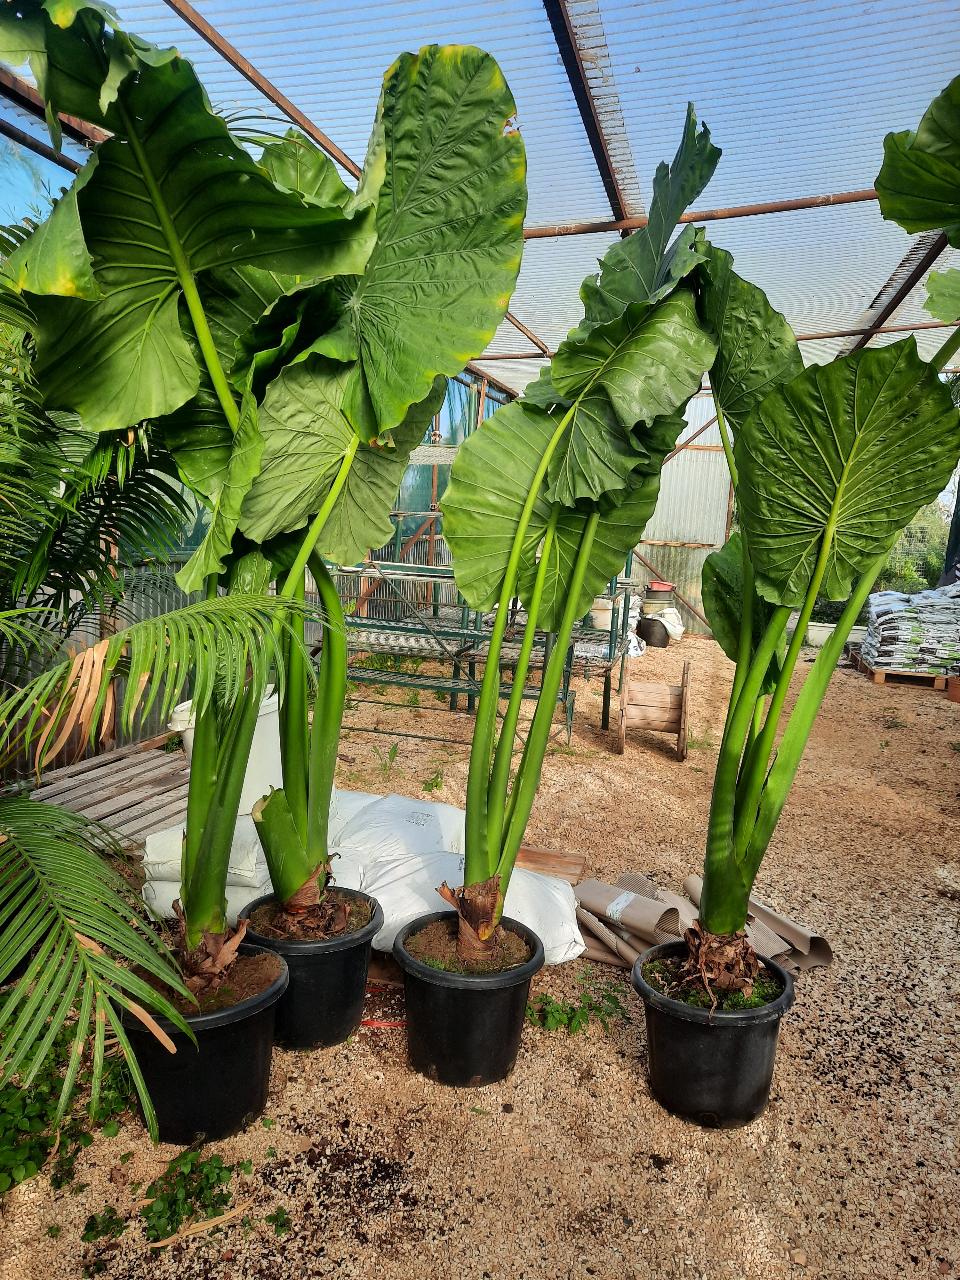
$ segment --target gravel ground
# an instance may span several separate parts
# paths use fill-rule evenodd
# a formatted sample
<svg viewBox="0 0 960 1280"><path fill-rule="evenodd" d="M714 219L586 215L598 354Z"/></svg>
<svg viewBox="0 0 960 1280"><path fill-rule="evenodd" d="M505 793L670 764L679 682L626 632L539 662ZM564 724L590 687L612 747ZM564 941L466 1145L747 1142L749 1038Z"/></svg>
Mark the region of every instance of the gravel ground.
<svg viewBox="0 0 960 1280"><path fill-rule="evenodd" d="M647 1093L641 1008L618 972L578 963L544 973L535 989L572 995L583 972L615 985L633 1018L574 1037L527 1028L516 1073L500 1086L453 1094L405 1069L403 1031L364 1029L351 1043L323 1053L275 1053L267 1123L217 1147L226 1160L251 1159L254 1172L237 1187L237 1201L251 1201L244 1218L161 1251L150 1251L136 1220L113 1247L79 1241L87 1215L110 1204L126 1216L136 1203L131 1184L155 1177L175 1149L152 1149L132 1117L114 1139L99 1137L78 1162L78 1191L54 1192L42 1175L6 1196L0 1211L1 1280L73 1280L90 1267L118 1280L313 1276L511 1280L731 1280L827 1277L849 1280L960 1275L960 1176L956 1149L958 992L956 956L960 882L957 772L960 708L928 689L879 687L842 668L831 688L789 806L757 883L761 896L823 932L835 944L835 965L800 977L795 1008L783 1025L771 1106L751 1128L728 1132L700 1131L662 1112ZM674 889L698 862L730 668L711 641L691 637L665 651L647 651L644 677L676 679L684 657L693 663L690 757L679 766L661 737L632 738L623 757L610 754L599 726L599 693L580 688L574 743L553 748L529 831L530 841L583 852L591 873L610 878L626 868L646 871ZM463 748L403 741L388 779L376 754L393 740L352 733L344 742L343 783L417 794L439 768L444 780L432 798L461 803L467 763ZM365 706L357 714L388 727L407 715L426 733L438 720L425 709L396 713ZM279 1238L264 1217L282 1205L291 1215L291 1231Z"/></svg>

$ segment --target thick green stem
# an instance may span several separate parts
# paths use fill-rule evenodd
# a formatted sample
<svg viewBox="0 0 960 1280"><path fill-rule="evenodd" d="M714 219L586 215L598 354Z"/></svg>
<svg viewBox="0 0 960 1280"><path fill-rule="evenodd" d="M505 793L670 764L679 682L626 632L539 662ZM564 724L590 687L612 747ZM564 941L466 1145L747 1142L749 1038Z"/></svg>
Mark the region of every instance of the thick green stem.
<svg viewBox="0 0 960 1280"><path fill-rule="evenodd" d="M749 733L765 676L790 614L789 606L780 606L775 609L755 651L734 710L725 727L717 762L708 827L703 890L700 907L700 920L708 931L721 934L735 932L744 923L739 917L746 898L739 869L731 853L735 811L736 787L741 758Z"/></svg>
<svg viewBox="0 0 960 1280"><path fill-rule="evenodd" d="M181 858L181 883L188 884L194 874L203 832L216 783L218 748L218 720L216 702L212 700L195 719L188 784L187 810ZM208 600L217 597L217 575L209 575L205 584L205 595Z"/></svg>
<svg viewBox="0 0 960 1280"><path fill-rule="evenodd" d="M291 598L297 580L301 578L327 521L346 483L360 443L359 437L354 435L345 453L336 476L317 514L310 525L287 577L285 584L278 594L280 598ZM277 626L282 625L282 621L278 620Z"/></svg>
<svg viewBox="0 0 960 1280"><path fill-rule="evenodd" d="M554 504L541 548L536 578L527 611L527 619L514 673L510 697L500 729L488 791L487 808L487 837L488 857L494 866L500 860L501 842L506 813L506 802L514 740L522 704L524 688L536 635L537 626L560 508Z"/></svg>
<svg viewBox="0 0 960 1280"><path fill-rule="evenodd" d="M551 656L544 670L540 690L515 781L507 827L503 838L499 861L495 869L500 878L502 904L537 792L563 674L573 626L583 611L580 597L599 519L599 513L593 511L585 521L562 615Z"/></svg>
<svg viewBox="0 0 960 1280"><path fill-rule="evenodd" d="M247 762L260 710L260 701L249 687L240 697L231 714L223 747L219 754L216 783L209 803L192 876L181 885L181 899L187 926L186 941L188 948L197 947L204 933L220 934L226 931L225 902L226 879Z"/></svg>
<svg viewBox="0 0 960 1280"><path fill-rule="evenodd" d="M934 356L930 363L940 371L960 349L960 327L958 327L944 343Z"/></svg>
<svg viewBox="0 0 960 1280"><path fill-rule="evenodd" d="M329 862L328 839L329 820L348 678L348 660L345 617L335 582L320 556L314 552L309 563L325 613L323 642L318 678L318 688L310 736L309 775L309 808L306 847L308 862L308 875Z"/></svg>
<svg viewBox="0 0 960 1280"><path fill-rule="evenodd" d="M820 651L797 699L784 731L780 745L765 786L757 819L751 832L745 860L748 873L755 876L783 809L816 717L850 632L888 558L886 552L875 559L857 585L831 635Z"/></svg>
<svg viewBox="0 0 960 1280"><path fill-rule="evenodd" d="M302 844L306 843L308 820L307 758L308 724L307 691L307 673L304 652L305 625L303 612L297 611L288 621L288 627L281 636L281 657L284 664L285 687L279 715L282 779L290 814ZM290 598L301 604L305 601L305 575L301 575Z"/></svg>
<svg viewBox="0 0 960 1280"><path fill-rule="evenodd" d="M503 638L507 624L509 607L515 593L526 535L549 463L574 413L575 405L561 419L545 450L531 482L514 536L503 580L491 635L477 709L470 758L467 787L465 834L465 884L481 883L495 873L496 865L489 857L486 837L487 823L487 798L500 693L500 662Z"/></svg>
<svg viewBox="0 0 960 1280"><path fill-rule="evenodd" d="M740 859L750 838L782 712L799 655L805 641L807 627L818 597L828 566L836 526L835 517L832 513L824 529L817 561L807 589L806 596L769 705L763 728L747 757L737 785L734 857Z"/></svg>
<svg viewBox="0 0 960 1280"><path fill-rule="evenodd" d="M736 491L738 484L738 474L733 451L733 446L723 412L715 398L716 417L719 432L732 483Z"/></svg>

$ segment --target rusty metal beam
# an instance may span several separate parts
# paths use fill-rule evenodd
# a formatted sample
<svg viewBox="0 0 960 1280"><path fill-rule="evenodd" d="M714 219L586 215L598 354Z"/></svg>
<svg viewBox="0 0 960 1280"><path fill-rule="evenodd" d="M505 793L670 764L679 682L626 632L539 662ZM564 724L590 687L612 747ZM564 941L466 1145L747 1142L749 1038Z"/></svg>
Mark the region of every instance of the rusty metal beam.
<svg viewBox="0 0 960 1280"><path fill-rule="evenodd" d="M60 152L56 151L53 147L0 117L0 133L15 143L56 164L68 171L75 174L82 167L76 161Z"/></svg>
<svg viewBox="0 0 960 1280"><path fill-rule="evenodd" d="M812 196L786 200L764 202L724 208L685 212L679 219L679 223L699 223L874 201L878 196L874 189L862 189L853 191ZM572 223L524 228L524 239L548 238L573 235L637 230L647 225L647 216L635 216L609 221Z"/></svg>
<svg viewBox="0 0 960 1280"><path fill-rule="evenodd" d="M857 337L856 341L850 346L850 351L855 351L864 347L880 332L886 320L892 316L947 248L948 242L946 235L940 231L909 272L900 282L880 308L873 320Z"/></svg>
<svg viewBox="0 0 960 1280"><path fill-rule="evenodd" d="M565 0L543 0L544 5L564 67L614 218L621 221L628 218L629 208L621 189L617 172L609 153L608 147L584 65L574 26Z"/></svg>
<svg viewBox="0 0 960 1280"><path fill-rule="evenodd" d="M35 87L5 67L0 66L0 96L6 98L16 106L40 120L45 121L45 105L42 97ZM74 116L59 112L58 117L63 133L75 141L87 146L93 146L107 139L110 135L105 131Z"/></svg>
<svg viewBox="0 0 960 1280"><path fill-rule="evenodd" d="M324 133L269 80L260 72L213 26L208 22L185 0L165 0L166 4L239 73L318 145L329 156L354 177L359 177L361 168Z"/></svg>
<svg viewBox="0 0 960 1280"><path fill-rule="evenodd" d="M513 327L530 341L546 357L551 358L553 354L547 344L517 318L512 312L508 310L505 317Z"/></svg>

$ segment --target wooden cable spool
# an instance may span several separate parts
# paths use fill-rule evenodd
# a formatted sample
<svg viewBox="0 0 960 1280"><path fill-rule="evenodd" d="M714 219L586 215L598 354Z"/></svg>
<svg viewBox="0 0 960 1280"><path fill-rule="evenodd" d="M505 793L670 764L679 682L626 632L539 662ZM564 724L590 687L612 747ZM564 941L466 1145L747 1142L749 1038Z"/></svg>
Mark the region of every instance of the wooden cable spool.
<svg viewBox="0 0 960 1280"><path fill-rule="evenodd" d="M676 734L676 754L679 761L685 760L687 753L687 712L690 663L685 661L680 685L676 685L630 680L628 668L624 670L620 694L620 716L617 752L622 754L625 749L627 728Z"/></svg>

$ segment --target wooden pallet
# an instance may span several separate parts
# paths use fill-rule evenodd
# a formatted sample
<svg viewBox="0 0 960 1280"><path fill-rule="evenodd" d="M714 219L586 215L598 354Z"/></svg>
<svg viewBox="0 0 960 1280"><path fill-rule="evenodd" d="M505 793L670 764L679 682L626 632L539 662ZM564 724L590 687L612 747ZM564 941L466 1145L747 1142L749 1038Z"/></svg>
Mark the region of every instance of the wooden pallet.
<svg viewBox="0 0 960 1280"><path fill-rule="evenodd" d="M143 853L147 836L183 823L186 817L189 767L182 747L170 752L160 749L171 734L157 739L116 750L46 773L43 784L32 792L34 798L47 801L100 822L114 832L129 851ZM585 857L523 844L516 865L577 884L584 878Z"/></svg>
<svg viewBox="0 0 960 1280"><path fill-rule="evenodd" d="M617 753L624 754L627 728L633 728L676 735L676 753L678 760L684 761L687 754L687 716L690 664L685 661L680 686L632 680L628 669L624 670L621 687L619 731L616 746Z"/></svg>
<svg viewBox="0 0 960 1280"><path fill-rule="evenodd" d="M946 689L948 676L941 674L926 672L879 668L875 668L862 658L859 648L850 646L848 650L848 656L854 668L864 674L875 684L882 685L888 682L930 688L940 692Z"/></svg>

